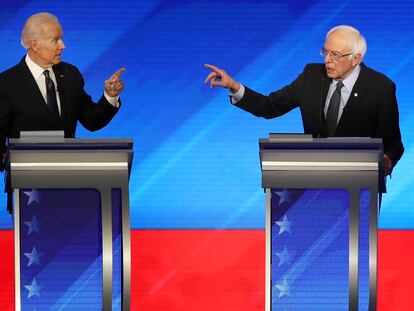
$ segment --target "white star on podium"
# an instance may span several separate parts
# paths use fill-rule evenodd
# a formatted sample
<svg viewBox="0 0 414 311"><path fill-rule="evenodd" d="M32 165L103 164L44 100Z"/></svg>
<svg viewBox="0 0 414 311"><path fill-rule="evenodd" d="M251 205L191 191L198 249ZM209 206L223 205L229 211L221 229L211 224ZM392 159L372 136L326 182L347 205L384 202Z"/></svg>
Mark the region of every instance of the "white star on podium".
<svg viewBox="0 0 414 311"><path fill-rule="evenodd" d="M40 289L43 287L38 286L35 277L30 285L24 285L25 288L29 291L28 296L29 299L33 296L41 297L40 293Z"/></svg>
<svg viewBox="0 0 414 311"><path fill-rule="evenodd" d="M34 232L38 232L39 230L38 223L36 217L37 216L33 216L31 221L24 222L24 224L28 226L28 232L27 234L29 235Z"/></svg>
<svg viewBox="0 0 414 311"><path fill-rule="evenodd" d="M290 286L287 281L285 277L284 280L280 283L276 285L276 288L279 289L279 298L282 298L284 296L291 296L290 289L291 289Z"/></svg>
<svg viewBox="0 0 414 311"><path fill-rule="evenodd" d="M33 191L28 191L24 192L29 198L27 205L29 205L33 202L37 202L40 203L39 192L35 189L31 190Z"/></svg>
<svg viewBox="0 0 414 311"><path fill-rule="evenodd" d="M286 246L285 245L282 252L276 252L275 255L279 257L280 261L279 262L279 267L285 264L286 263L287 265L291 265L293 255L288 251Z"/></svg>
<svg viewBox="0 0 414 311"><path fill-rule="evenodd" d="M280 236L283 232L287 232L291 233L291 223L293 222L288 221L288 220L286 213L283 217L282 221L275 221L276 224L280 226L279 234Z"/></svg>
<svg viewBox="0 0 414 311"><path fill-rule="evenodd" d="M291 200L291 196L290 192L286 189L283 189L283 191L279 191L275 192L279 197L279 202L278 204L280 205L285 202L289 203Z"/></svg>
<svg viewBox="0 0 414 311"><path fill-rule="evenodd" d="M28 266L30 266L35 263L40 266L41 265L40 260L40 259L43 255L43 253L39 253L36 249L34 246L31 253L24 253L24 254L29 260L27 267Z"/></svg>

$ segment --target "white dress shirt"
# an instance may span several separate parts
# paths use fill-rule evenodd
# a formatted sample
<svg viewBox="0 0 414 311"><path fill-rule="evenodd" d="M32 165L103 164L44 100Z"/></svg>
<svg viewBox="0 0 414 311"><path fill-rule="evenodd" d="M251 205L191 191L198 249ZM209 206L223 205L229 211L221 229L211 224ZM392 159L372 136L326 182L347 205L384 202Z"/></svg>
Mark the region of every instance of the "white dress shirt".
<svg viewBox="0 0 414 311"><path fill-rule="evenodd" d="M359 63L348 76L343 80L342 79L343 85L341 89L341 100L338 113L338 117L337 121L339 122L345 107L351 94L353 88L359 75L361 69ZM324 110L325 118L327 113L330 101L331 98L336 88L338 81L333 79L330 85L325 103ZM354 92L353 96L358 96L358 94Z"/></svg>
<svg viewBox="0 0 414 311"><path fill-rule="evenodd" d="M31 60L28 53L25 58L26 63L37 84L42 95L45 101L45 105L47 102L47 93L45 80L46 78L43 72L46 70L49 70L51 80L52 80L55 85L57 103L59 112L61 115L61 105L60 101L59 90L57 86L57 81L52 67L44 68L41 67ZM104 91L104 96L111 105L117 108L119 107L119 96L115 97L108 96Z"/></svg>
<svg viewBox="0 0 414 311"><path fill-rule="evenodd" d="M57 104L59 112L60 115L61 113L61 107L59 93L57 86L56 78L53 70L52 67L47 68L43 68L38 65L34 62L31 59L28 54L27 54L25 58L26 63L36 82L43 97L45 101L45 105L47 102L47 94L44 71L49 70L50 77L53 82L55 85Z"/></svg>

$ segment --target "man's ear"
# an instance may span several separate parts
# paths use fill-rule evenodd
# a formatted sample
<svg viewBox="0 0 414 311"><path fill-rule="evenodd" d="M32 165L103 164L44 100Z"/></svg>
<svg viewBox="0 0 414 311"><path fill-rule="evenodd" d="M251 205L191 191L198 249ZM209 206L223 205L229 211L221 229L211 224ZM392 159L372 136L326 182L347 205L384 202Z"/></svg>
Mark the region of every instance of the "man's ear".
<svg viewBox="0 0 414 311"><path fill-rule="evenodd" d="M361 54L356 54L353 58L352 62L352 66L354 67L358 64L362 62L362 58Z"/></svg>
<svg viewBox="0 0 414 311"><path fill-rule="evenodd" d="M30 40L29 42L29 46L31 50L36 51L38 50L39 46L39 41L37 40Z"/></svg>

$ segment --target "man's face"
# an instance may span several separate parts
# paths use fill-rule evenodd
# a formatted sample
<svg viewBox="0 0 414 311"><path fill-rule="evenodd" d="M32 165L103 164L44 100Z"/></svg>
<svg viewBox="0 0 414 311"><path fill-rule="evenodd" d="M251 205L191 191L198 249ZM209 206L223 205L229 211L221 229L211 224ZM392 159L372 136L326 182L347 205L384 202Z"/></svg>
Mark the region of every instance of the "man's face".
<svg viewBox="0 0 414 311"><path fill-rule="evenodd" d="M31 45L31 49L33 53L30 55L35 62L41 67L46 68L57 64L61 62L61 55L65 46L62 39L63 31L59 23L55 22L49 22L41 25L42 30L40 38L37 40L33 40Z"/></svg>
<svg viewBox="0 0 414 311"><path fill-rule="evenodd" d="M339 59L335 60L332 55L333 54L343 55L353 53L349 43L349 38L346 37L346 35L338 31L333 33L329 35L325 42L324 49L329 52L325 57L325 66L327 73L328 77L339 80L342 80L348 76L348 75L359 62L361 56L358 54L354 56L350 55L341 57Z"/></svg>

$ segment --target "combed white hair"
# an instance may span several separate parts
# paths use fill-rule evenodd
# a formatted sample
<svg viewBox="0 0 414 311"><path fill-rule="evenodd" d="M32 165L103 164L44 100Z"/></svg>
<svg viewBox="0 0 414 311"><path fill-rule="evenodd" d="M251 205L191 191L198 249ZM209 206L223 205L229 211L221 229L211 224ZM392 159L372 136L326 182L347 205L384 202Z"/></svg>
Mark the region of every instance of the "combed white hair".
<svg viewBox="0 0 414 311"><path fill-rule="evenodd" d="M365 39L358 30L351 26L345 25L340 25L335 27L328 31L326 38L328 38L332 33L336 32L340 32L346 34L349 38L349 44L353 51L351 57L357 55L355 54L360 54L361 56L361 62L367 50L367 44Z"/></svg>
<svg viewBox="0 0 414 311"><path fill-rule="evenodd" d="M21 43L24 48L28 50L30 40L34 40L40 38L42 34L42 30L41 25L45 23L54 22L59 22L57 17L52 14L46 12L42 12L33 15L28 18L26 22L22 31L21 38Z"/></svg>

